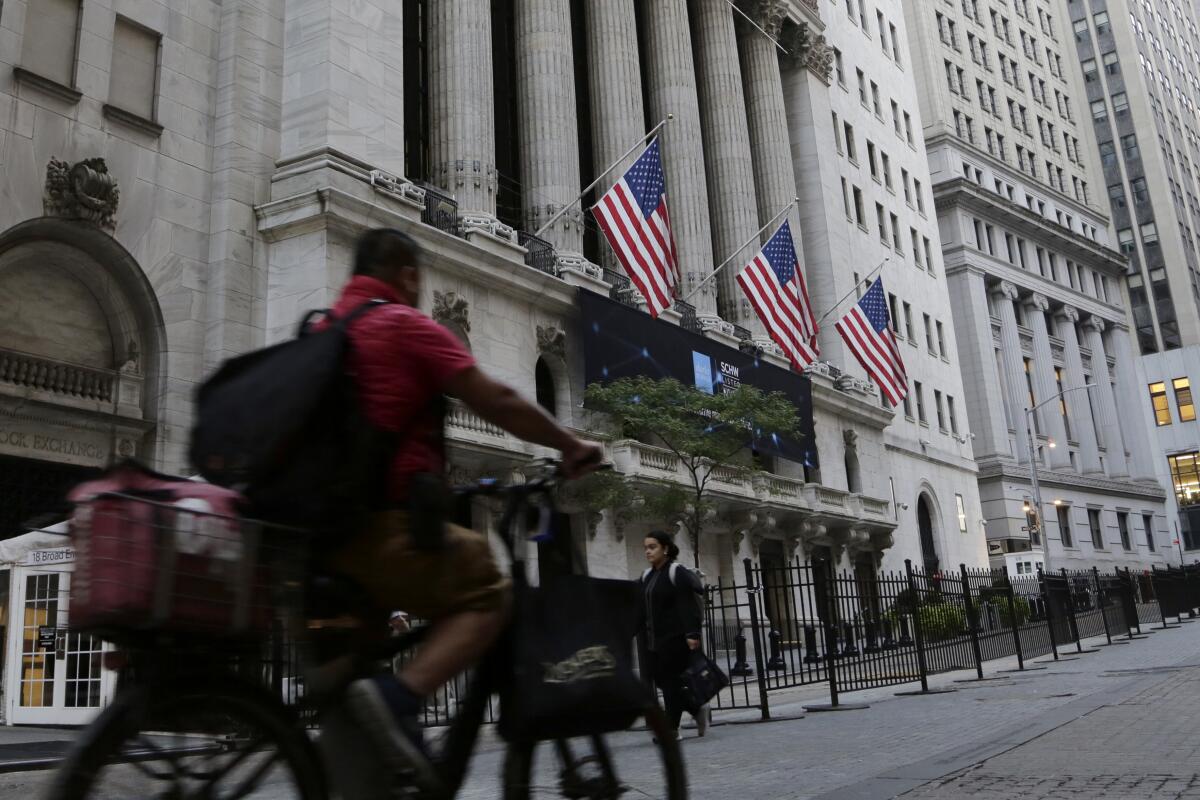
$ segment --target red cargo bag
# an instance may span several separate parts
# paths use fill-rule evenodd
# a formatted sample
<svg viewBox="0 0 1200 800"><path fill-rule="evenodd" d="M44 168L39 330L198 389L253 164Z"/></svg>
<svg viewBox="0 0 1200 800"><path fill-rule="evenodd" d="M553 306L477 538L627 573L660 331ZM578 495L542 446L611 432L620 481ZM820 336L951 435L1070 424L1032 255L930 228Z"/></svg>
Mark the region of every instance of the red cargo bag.
<svg viewBox="0 0 1200 800"><path fill-rule="evenodd" d="M272 617L269 571L261 564L262 525L237 517L244 500L237 492L207 483L156 473L134 462L124 462L96 480L77 485L67 497L76 505L69 527L75 550L75 571L71 582L70 627L95 632L117 641L129 633L152 631L246 635L261 634L269 628Z"/></svg>

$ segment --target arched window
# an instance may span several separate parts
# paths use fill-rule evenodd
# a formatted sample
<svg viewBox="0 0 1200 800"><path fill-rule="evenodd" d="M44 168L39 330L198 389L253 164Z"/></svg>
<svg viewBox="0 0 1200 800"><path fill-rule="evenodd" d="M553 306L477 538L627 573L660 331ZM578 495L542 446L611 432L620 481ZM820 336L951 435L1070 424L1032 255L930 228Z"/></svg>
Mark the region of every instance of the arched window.
<svg viewBox="0 0 1200 800"><path fill-rule="evenodd" d="M940 561L937 553L934 528L933 515L930 502L927 495L923 494L918 498L917 511L918 523L922 555L927 574L932 574L938 571L940 565Z"/></svg>
<svg viewBox="0 0 1200 800"><path fill-rule="evenodd" d="M557 393L554 378L549 367L543 358L538 358L535 367L535 389L537 402L553 416L557 416Z"/></svg>

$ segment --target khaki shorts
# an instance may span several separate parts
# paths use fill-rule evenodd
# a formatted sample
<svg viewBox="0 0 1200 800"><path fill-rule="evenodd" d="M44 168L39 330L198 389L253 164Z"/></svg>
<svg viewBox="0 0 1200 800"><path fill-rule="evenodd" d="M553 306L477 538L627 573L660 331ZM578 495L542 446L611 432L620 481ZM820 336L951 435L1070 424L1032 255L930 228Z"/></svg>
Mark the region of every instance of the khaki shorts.
<svg viewBox="0 0 1200 800"><path fill-rule="evenodd" d="M489 611L502 609L507 605L510 582L499 570L486 537L472 530L448 524L445 529L445 546L437 550L422 550L415 547L409 532L407 511L392 510L375 515L367 529L332 557L331 567L362 584L382 610L403 610L415 617L432 620L466 611Z"/></svg>

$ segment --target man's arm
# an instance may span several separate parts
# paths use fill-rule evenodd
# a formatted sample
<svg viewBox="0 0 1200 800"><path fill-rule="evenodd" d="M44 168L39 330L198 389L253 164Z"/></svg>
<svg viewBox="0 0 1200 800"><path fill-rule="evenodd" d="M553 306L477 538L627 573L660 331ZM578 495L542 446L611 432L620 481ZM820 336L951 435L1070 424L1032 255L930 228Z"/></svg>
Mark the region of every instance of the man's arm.
<svg viewBox="0 0 1200 800"><path fill-rule="evenodd" d="M602 460L602 450L598 445L583 441L561 426L539 406L526 400L508 385L492 379L475 365L457 372L446 383L446 392L460 399L483 418L523 440L561 451L563 456L562 472L569 478L583 475Z"/></svg>

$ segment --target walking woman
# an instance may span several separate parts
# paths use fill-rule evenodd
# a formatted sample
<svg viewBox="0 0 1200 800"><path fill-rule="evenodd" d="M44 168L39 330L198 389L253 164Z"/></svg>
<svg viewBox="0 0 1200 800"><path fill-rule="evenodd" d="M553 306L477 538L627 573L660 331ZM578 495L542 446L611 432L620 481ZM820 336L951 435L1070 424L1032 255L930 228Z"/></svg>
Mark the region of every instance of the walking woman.
<svg viewBox="0 0 1200 800"><path fill-rule="evenodd" d="M642 628L652 681L661 690L668 719L680 739L678 730L684 709L683 703L681 675L688 666L690 652L701 646L701 614L698 595L703 591L693 572L675 563L679 550L669 535L661 531L653 531L644 538L644 548L649 567L642 576L643 601L642 610ZM708 720L706 707L694 712L700 737L706 733Z"/></svg>

